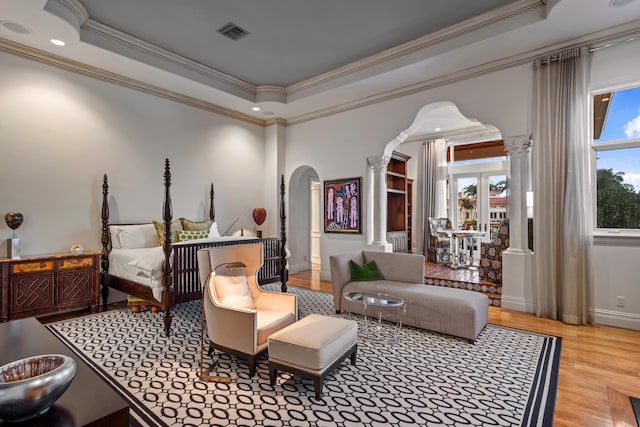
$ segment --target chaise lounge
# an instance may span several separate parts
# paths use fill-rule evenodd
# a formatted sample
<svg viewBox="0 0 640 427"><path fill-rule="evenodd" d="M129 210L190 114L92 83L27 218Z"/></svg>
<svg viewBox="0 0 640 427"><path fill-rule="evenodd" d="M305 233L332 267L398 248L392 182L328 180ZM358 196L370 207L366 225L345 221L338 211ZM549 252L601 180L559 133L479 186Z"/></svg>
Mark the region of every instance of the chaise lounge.
<svg viewBox="0 0 640 427"><path fill-rule="evenodd" d="M339 313L347 308L343 292L354 291L389 294L405 299L405 312L402 323L410 326L464 338L473 343L487 324L489 299L485 295L472 291L428 285L424 284L424 266L425 260L424 255L382 252L359 251L330 256L330 265L335 311ZM352 260L357 266L370 265L373 261L383 278L356 280L352 277ZM358 304L351 304L348 310L362 315L362 307ZM397 322L397 313L390 311L385 319Z"/></svg>

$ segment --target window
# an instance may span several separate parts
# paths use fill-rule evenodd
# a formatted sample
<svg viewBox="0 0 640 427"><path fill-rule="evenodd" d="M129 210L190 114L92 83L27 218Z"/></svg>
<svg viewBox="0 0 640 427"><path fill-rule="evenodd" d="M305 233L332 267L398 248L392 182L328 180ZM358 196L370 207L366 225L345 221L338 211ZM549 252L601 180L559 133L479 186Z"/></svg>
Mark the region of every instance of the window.
<svg viewBox="0 0 640 427"><path fill-rule="evenodd" d="M608 229L617 229L640 230L640 86L620 90L596 94L593 99L594 123L594 139L592 146L596 156L596 216L597 228Z"/></svg>

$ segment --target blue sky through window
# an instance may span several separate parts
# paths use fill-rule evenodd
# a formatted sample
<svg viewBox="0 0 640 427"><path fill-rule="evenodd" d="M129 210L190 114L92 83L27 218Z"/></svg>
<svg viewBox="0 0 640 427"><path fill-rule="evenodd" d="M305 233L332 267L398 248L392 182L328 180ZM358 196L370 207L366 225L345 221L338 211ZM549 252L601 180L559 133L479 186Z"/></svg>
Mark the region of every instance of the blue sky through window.
<svg viewBox="0 0 640 427"><path fill-rule="evenodd" d="M594 141L597 142L640 138L640 87L613 92L610 102L609 109L600 138ZM597 152L597 169L612 169L613 173L624 172L624 182L633 185L636 191L640 191L640 147Z"/></svg>

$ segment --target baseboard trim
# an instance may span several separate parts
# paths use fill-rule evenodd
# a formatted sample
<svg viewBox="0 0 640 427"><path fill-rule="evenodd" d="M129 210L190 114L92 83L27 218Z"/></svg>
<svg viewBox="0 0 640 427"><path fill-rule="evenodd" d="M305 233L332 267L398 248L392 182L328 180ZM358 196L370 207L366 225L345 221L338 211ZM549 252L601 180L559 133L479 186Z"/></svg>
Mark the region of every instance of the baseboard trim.
<svg viewBox="0 0 640 427"><path fill-rule="evenodd" d="M595 309L595 318L596 324L623 328L627 329L640 330L640 315L633 313L627 313L623 312L599 309Z"/></svg>
<svg viewBox="0 0 640 427"><path fill-rule="evenodd" d="M595 309L595 324L600 325L609 326L635 330L640 330L640 314L630 313L600 309ZM535 304L531 301L523 299L525 298L502 295L501 304L501 308L530 313L535 313Z"/></svg>
<svg viewBox="0 0 640 427"><path fill-rule="evenodd" d="M501 308L507 309L529 313L535 313L535 304L531 301L525 299L521 297L508 296L503 294L501 298Z"/></svg>

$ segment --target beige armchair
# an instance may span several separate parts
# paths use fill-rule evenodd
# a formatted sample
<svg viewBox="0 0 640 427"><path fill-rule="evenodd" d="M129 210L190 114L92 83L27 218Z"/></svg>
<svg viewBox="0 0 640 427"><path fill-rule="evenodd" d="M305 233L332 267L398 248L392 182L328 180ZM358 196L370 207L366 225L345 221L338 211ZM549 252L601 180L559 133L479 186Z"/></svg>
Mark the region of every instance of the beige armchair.
<svg viewBox="0 0 640 427"><path fill-rule="evenodd" d="M266 291L262 290L257 284L257 273L263 262L262 243L215 247L198 250L198 265L201 282L203 286L206 323L209 340L209 354L213 353L214 349L230 354L247 361L249 365L249 371L251 378L255 375L257 359L268 349L268 337L273 333L297 321L298 317L296 296L292 294ZM234 284L242 282L247 295L230 299L227 290L236 287L229 285L229 277ZM225 264L239 261L245 264L246 283L241 273L230 273Z"/></svg>

